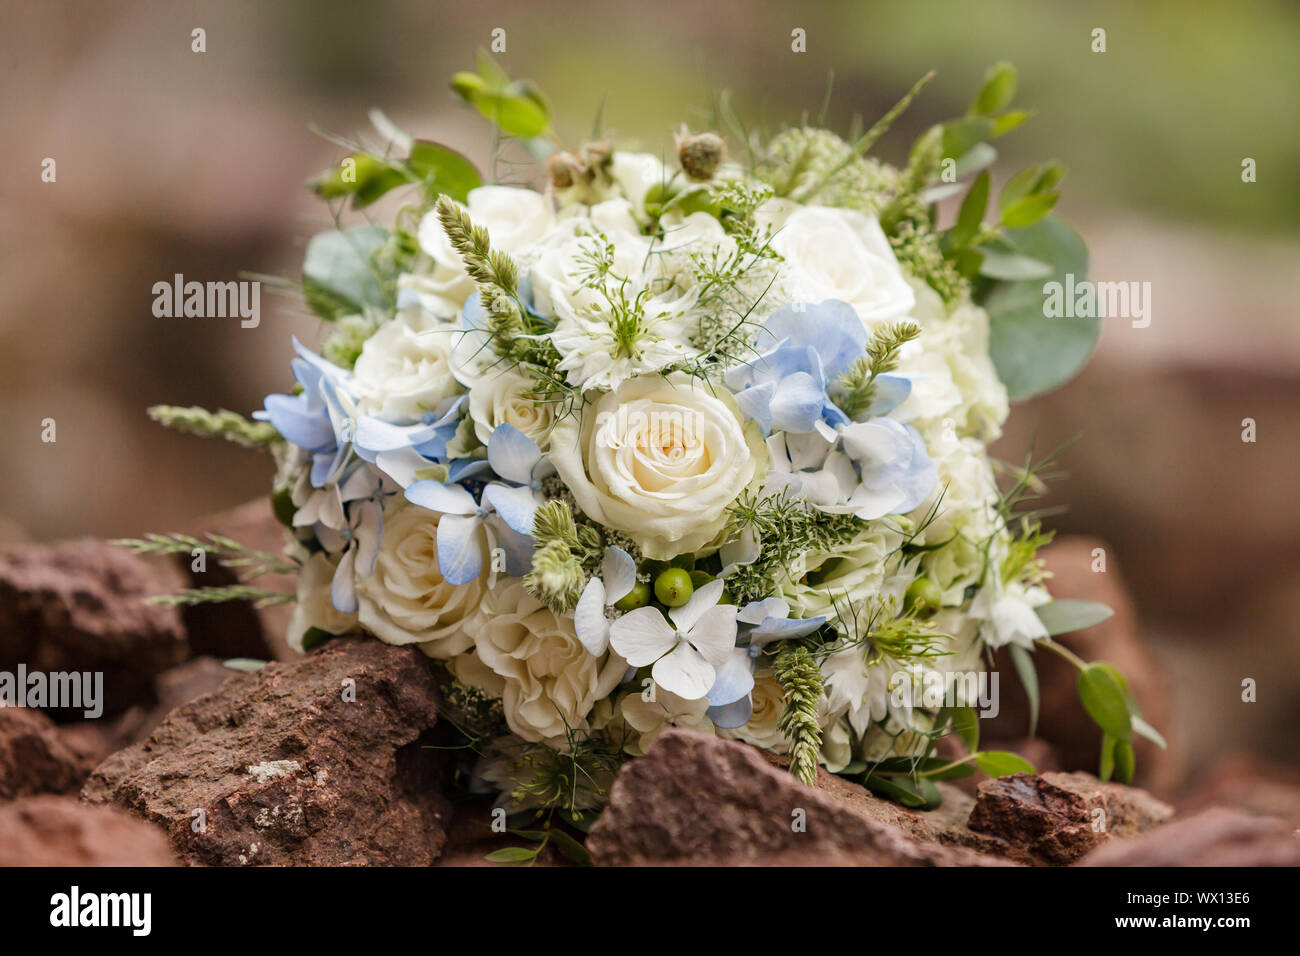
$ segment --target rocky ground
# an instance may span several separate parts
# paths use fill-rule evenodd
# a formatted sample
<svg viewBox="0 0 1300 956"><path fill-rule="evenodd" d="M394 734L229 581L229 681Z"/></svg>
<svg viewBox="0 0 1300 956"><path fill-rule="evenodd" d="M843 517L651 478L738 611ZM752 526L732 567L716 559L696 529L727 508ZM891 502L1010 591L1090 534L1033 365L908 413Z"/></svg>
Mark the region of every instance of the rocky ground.
<svg viewBox="0 0 1300 956"><path fill-rule="evenodd" d="M336 639L308 656L292 656L283 646L284 613L218 606L177 611L143 606L140 597L195 582L187 566L135 557L89 538L57 545L9 544L0 549L0 670L99 670L105 673L104 714L94 721L61 711L0 708L0 865L473 865L516 839L491 833L489 805L452 793L438 723L438 691L431 663L417 651L361 639ZM775 758L742 744L684 731L665 732L646 756L625 766L585 844L596 865L1300 865L1300 778L1241 754L1227 759L1195 789L1184 787L1179 750L1139 752L1140 788L1101 782L1080 768L1092 766L1098 745L1075 700L1070 672L1042 666L1043 704L1039 739L1024 740L1025 710L1009 670L1002 684L1003 713L983 728L987 745L1024 752L1041 774L945 783L942 808L920 813L880 800L852 782L823 773L812 789L796 783ZM1119 571L1097 576L1087 570L1095 541L1066 538L1046 553L1062 595L1107 601L1119 611L1110 622L1064 639L1084 657L1109 659L1125 669L1147 716L1160 725L1171 711L1170 693L1141 643ZM273 547L276 532L265 504L251 504L185 530L219 530L256 547ZM235 671L220 662L234 656L271 660L261 671ZM566 862L548 849L539 862Z"/></svg>

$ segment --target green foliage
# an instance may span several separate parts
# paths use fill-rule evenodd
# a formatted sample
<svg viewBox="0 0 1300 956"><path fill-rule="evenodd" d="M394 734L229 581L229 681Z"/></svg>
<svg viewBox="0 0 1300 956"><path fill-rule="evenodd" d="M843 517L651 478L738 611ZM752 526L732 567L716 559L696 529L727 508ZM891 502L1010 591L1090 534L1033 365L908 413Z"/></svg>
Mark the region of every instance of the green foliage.
<svg viewBox="0 0 1300 956"><path fill-rule="evenodd" d="M486 51L480 50L478 58L478 71L461 71L452 76L451 86L456 95L474 108L502 132L511 136L529 139L547 134L550 128L550 109L545 97L531 81L513 81Z"/></svg>
<svg viewBox="0 0 1300 956"><path fill-rule="evenodd" d="M773 673L785 696L786 702L777 726L790 742L789 756L791 773L804 784L811 786L815 782L822 738L818 712L818 701L823 691L823 679L816 659L810 650L802 644L787 644L777 653L773 666Z"/></svg>
<svg viewBox="0 0 1300 956"><path fill-rule="evenodd" d="M1045 283L1042 277L996 283L980 297L990 317L990 355L1011 399L1020 401L1060 386L1080 370L1093 351L1100 332L1099 318L1045 315ZM1087 278L1088 252L1080 236L1062 220L1050 215L1030 227L1007 230L1003 237L1020 255L1049 265L1051 274L1048 280L1064 284L1068 273L1077 282Z"/></svg>
<svg viewBox="0 0 1300 956"><path fill-rule="evenodd" d="M302 269L302 288L307 304L319 317L332 321L343 316L363 313L366 305L386 309L392 306L385 288L390 277L383 274L375 262L377 254L384 249L389 237L388 231L376 225L363 225L344 230L335 230L319 233L309 241Z"/></svg>
<svg viewBox="0 0 1300 956"><path fill-rule="evenodd" d="M271 423L250 421L232 410L220 409L214 412L198 407L184 407L160 405L151 407L146 411L151 419L165 426L202 437L219 437L248 448L264 448L282 439Z"/></svg>
<svg viewBox="0 0 1300 956"><path fill-rule="evenodd" d="M1052 636L1069 633L1097 625L1109 619L1114 613L1112 609L1100 603L1073 599L1057 599L1036 609L1037 615Z"/></svg>
<svg viewBox="0 0 1300 956"><path fill-rule="evenodd" d="M196 550L211 555L223 566L236 571L242 582L236 585L214 586L181 590L173 594L150 596L145 603L174 606L185 606L206 603L220 603L245 600L253 602L258 608L293 602L297 597L293 594L253 587L245 583L267 574L297 574L301 567L295 559L251 549L223 535L209 533L205 539L177 533L167 534L151 533L140 539L116 539L110 542L140 555L192 555Z"/></svg>

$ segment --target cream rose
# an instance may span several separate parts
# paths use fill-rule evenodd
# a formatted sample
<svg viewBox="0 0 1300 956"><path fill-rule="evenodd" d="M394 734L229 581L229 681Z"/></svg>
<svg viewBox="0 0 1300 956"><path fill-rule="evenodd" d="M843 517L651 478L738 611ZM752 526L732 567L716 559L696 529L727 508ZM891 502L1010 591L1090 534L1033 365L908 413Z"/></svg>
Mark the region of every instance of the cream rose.
<svg viewBox="0 0 1300 956"><path fill-rule="evenodd" d="M790 214L773 238L772 246L784 259L785 288L798 301L819 302L829 299L841 300L853 306L863 324L869 331L881 322L900 318L908 314L915 304L915 296L877 220L854 210L820 207L803 207Z"/></svg>
<svg viewBox="0 0 1300 956"><path fill-rule="evenodd" d="M397 424L414 422L427 412L434 411L441 400L459 391L460 387L452 373L450 357L458 332L452 325L436 321L423 311L411 310L388 322L366 341L355 365L352 382L358 397L357 410L361 415L372 415Z"/></svg>
<svg viewBox="0 0 1300 956"><path fill-rule="evenodd" d="M469 393L470 416L478 439L483 445L487 445L493 430L500 424L510 424L532 439L544 452L547 446L549 433L554 420L554 403L536 401L531 394L535 387L534 382L512 369L505 369L498 372L490 372L473 385Z"/></svg>
<svg viewBox="0 0 1300 956"><path fill-rule="evenodd" d="M467 197L467 210L474 225L486 228L493 248L508 253L514 253L541 238L554 220L549 200L543 195L528 189L499 186L484 186L470 191ZM417 238L421 248L433 261L434 267L431 274L408 279L406 285L417 292L426 306L445 318L455 315L477 286L465 272L463 260L452 246L435 212L431 211L420 222Z"/></svg>
<svg viewBox="0 0 1300 956"><path fill-rule="evenodd" d="M530 594L519 579L508 579L484 595L481 622L476 629L473 654L457 658L453 665L458 678L501 697L509 729L528 742L563 740L567 730L588 730L587 719L597 701L607 697L627 671L627 663L612 651L598 657L592 656L577 638L571 617L558 616Z"/></svg>
<svg viewBox="0 0 1300 956"><path fill-rule="evenodd" d="M744 423L731 395L721 388L708 389L681 372L665 376L644 376L629 380L581 412L561 420L551 434L551 462L582 509L592 519L629 535L648 559L666 559L713 544L726 523L726 509L745 488L766 472L767 452L756 425Z"/></svg>
<svg viewBox="0 0 1300 956"><path fill-rule="evenodd" d="M362 625L378 638L393 645L416 644L430 657L444 659L463 652L472 645L488 573L486 563L477 579L456 587L444 581L438 566L436 535L441 514L402 502L386 514L382 542L372 575L358 582L359 617ZM481 525L477 533L486 534Z"/></svg>

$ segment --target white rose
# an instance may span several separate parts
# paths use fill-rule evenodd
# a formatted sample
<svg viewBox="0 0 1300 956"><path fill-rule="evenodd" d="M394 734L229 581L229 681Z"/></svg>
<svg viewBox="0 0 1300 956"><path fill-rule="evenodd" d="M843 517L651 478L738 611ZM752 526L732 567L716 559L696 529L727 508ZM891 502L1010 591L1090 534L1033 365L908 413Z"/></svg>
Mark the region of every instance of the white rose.
<svg viewBox="0 0 1300 956"><path fill-rule="evenodd" d="M608 170L610 178L620 194L630 202L634 216L645 217L645 198L650 190L670 182L675 174L656 155L645 153L614 152Z"/></svg>
<svg viewBox="0 0 1300 956"><path fill-rule="evenodd" d="M357 624L357 615L340 612L334 608L331 598L331 585L337 564L322 552L316 552L304 564L298 578L296 603L286 636L289 647L301 652L303 648L303 637L309 629L316 628L335 634L342 634L354 629Z"/></svg>
<svg viewBox="0 0 1300 956"><path fill-rule="evenodd" d="M553 318L557 312L557 303L573 310L596 308L605 303L605 298L586 284L586 263L594 252L598 252L603 238L584 229L584 220L578 220L576 231L573 223L567 222L548 236L540 252L530 268L535 308L540 315ZM656 277L654 273L643 275L641 270L648 265L653 269L656 257L650 257L650 241L629 229L606 229L601 227L604 241L612 243L614 251L613 273L620 279L630 279L634 289L643 288Z"/></svg>
<svg viewBox="0 0 1300 956"><path fill-rule="evenodd" d="M854 210L820 207L804 207L790 214L772 240L772 246L784 259L788 291L798 301L819 302L829 299L841 300L853 306L864 326L870 331L881 322L900 318L908 314L915 304L915 296L877 220Z"/></svg>
<svg viewBox="0 0 1300 956"><path fill-rule="evenodd" d="M397 424L414 422L427 412L434 411L442 399L459 392L460 388L452 372L450 356L459 332L450 324L438 322L419 310L410 310L385 324L367 340L355 364L352 381L358 399L357 406L359 414L375 416Z"/></svg>
<svg viewBox="0 0 1300 956"><path fill-rule="evenodd" d="M428 656L442 660L463 652L472 645L488 570L486 565L476 579L457 587L444 581L438 565L436 536L441 514L402 502L386 512L382 542L372 575L358 582L359 617L362 625L379 639L397 645L417 643ZM480 523L477 534L487 534ZM481 553L489 553L485 544Z"/></svg>
<svg viewBox="0 0 1300 956"><path fill-rule="evenodd" d="M801 566L792 569L792 576L780 585L780 595L790 606L792 617L805 618L826 615L833 618L844 607L858 608L882 591L889 577L888 559L902 544L902 534L874 521L869 528L860 533L850 542L827 551L813 550L807 552Z"/></svg>
<svg viewBox="0 0 1300 956"><path fill-rule="evenodd" d="M475 383L469 392L470 415L478 440L486 446L494 429L501 424L510 424L532 439L545 452L548 443L550 429L554 421L555 406L553 402L539 401L532 396L536 384L511 367L495 372L489 372Z"/></svg>
<svg viewBox="0 0 1300 956"><path fill-rule="evenodd" d="M588 731L588 717L597 701L607 697L627 671L627 663L612 651L598 657L591 655L577 638L571 616L558 616L527 592L522 580L507 579L484 595L482 618L474 640L474 654L457 658L454 667L458 678L492 693L500 693L508 728L524 740L535 742L564 739L568 730Z"/></svg>
<svg viewBox="0 0 1300 956"><path fill-rule="evenodd" d="M492 248L512 254L540 239L554 220L549 200L543 195L528 189L500 186L484 186L470 191L467 197L467 210L474 225L488 229ZM421 219L417 237L421 248L434 262L433 274L407 280L406 285L420 294L425 305L444 318L454 316L477 286L465 272L463 260L451 244L434 210Z"/></svg>
<svg viewBox="0 0 1300 956"><path fill-rule="evenodd" d="M681 372L665 376L645 376L627 381L581 413L561 420L552 431L550 460L585 514L597 522L628 534L649 559L664 559L700 549L717 539L726 522L726 509L744 489L765 473L767 454L757 427L745 424L730 394L721 388L708 389Z"/></svg>

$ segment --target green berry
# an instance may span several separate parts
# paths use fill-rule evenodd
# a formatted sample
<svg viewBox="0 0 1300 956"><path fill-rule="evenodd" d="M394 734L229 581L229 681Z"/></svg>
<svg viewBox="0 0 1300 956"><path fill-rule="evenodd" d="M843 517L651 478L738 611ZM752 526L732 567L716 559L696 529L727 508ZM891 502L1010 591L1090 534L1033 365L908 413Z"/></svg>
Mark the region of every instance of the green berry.
<svg viewBox="0 0 1300 956"><path fill-rule="evenodd" d="M654 593L659 602L668 607L678 607L687 603L694 591L689 572L683 569L670 567L659 574L654 583Z"/></svg>
<svg viewBox="0 0 1300 956"><path fill-rule="evenodd" d="M925 577L920 577L913 581L906 591L905 601L907 608L914 608L919 615L928 616L938 611L942 605L942 593L939 587L932 581Z"/></svg>
<svg viewBox="0 0 1300 956"><path fill-rule="evenodd" d="M642 581L637 581L630 592L616 602L614 606L617 610L626 612L648 605L651 597L649 584Z"/></svg>

